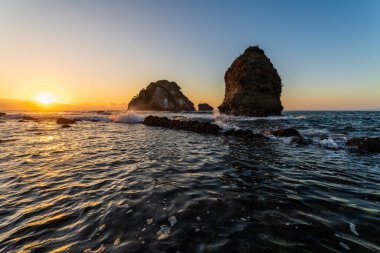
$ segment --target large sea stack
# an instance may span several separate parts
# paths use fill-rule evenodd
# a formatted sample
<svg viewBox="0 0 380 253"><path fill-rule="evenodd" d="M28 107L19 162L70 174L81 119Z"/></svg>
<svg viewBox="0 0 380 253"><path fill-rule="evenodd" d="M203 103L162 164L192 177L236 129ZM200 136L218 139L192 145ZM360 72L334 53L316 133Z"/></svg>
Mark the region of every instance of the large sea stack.
<svg viewBox="0 0 380 253"><path fill-rule="evenodd" d="M195 111L194 105L181 91L181 89L177 83L164 80L159 81L150 83L146 89L141 90L139 94L132 99L128 105L128 110L144 110L167 111Z"/></svg>
<svg viewBox="0 0 380 253"><path fill-rule="evenodd" d="M280 115L283 108L280 99L282 88L281 78L268 57L265 55L264 51L257 46L246 48L246 51L235 60L226 72L224 77L225 81L225 97L223 103L218 107L221 113L232 115L261 116Z"/></svg>

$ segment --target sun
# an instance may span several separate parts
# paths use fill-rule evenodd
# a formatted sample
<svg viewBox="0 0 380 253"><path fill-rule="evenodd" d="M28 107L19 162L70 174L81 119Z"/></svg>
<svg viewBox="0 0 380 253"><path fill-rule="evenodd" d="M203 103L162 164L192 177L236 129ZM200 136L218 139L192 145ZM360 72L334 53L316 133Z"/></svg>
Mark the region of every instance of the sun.
<svg viewBox="0 0 380 253"><path fill-rule="evenodd" d="M36 96L36 101L44 105L49 105L56 102L56 97L53 93L45 91L41 92L39 92Z"/></svg>

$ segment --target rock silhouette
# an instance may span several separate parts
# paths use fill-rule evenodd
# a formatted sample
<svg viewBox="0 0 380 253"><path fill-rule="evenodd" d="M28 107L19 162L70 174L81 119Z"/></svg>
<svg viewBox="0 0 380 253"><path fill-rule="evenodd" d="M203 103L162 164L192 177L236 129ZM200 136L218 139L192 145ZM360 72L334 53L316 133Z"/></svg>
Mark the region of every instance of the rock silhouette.
<svg viewBox="0 0 380 253"><path fill-rule="evenodd" d="M353 138L349 140L348 139L347 145L350 146L354 146L360 150L370 152L376 153L380 153L380 137L371 138L367 137L356 137L358 138Z"/></svg>
<svg viewBox="0 0 380 253"><path fill-rule="evenodd" d="M143 110L166 111L195 111L194 105L181 91L181 89L176 82L170 82L166 80L161 80L149 84L146 89L141 90L140 93L131 100L128 106L128 110Z"/></svg>
<svg viewBox="0 0 380 253"><path fill-rule="evenodd" d="M280 115L283 108L280 99L282 88L281 78L268 57L265 55L264 51L257 46L246 48L246 51L235 60L226 72L224 77L225 81L225 97L223 103L218 107L221 113L232 115L259 116Z"/></svg>
<svg viewBox="0 0 380 253"><path fill-rule="evenodd" d="M208 104L206 103L202 103L198 104L198 110L201 111L213 111L214 108Z"/></svg>
<svg viewBox="0 0 380 253"><path fill-rule="evenodd" d="M1 112L0 112L0 117L2 117L8 114Z"/></svg>

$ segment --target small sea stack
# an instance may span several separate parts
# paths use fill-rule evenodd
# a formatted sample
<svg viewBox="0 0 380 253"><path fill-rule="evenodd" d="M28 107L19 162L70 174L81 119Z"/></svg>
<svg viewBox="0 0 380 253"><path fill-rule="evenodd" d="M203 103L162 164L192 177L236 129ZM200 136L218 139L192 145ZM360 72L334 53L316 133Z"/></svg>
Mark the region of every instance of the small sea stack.
<svg viewBox="0 0 380 253"><path fill-rule="evenodd" d="M181 88L176 82L172 82L165 80L161 80L159 81L150 83L146 89L142 89L137 96L132 99L128 105L128 110L138 110L142 111L146 110L155 111L195 111L194 104L181 92Z"/></svg>
<svg viewBox="0 0 380 253"><path fill-rule="evenodd" d="M199 104L198 105L198 111L213 111L214 108L208 104L206 103L201 103Z"/></svg>
<svg viewBox="0 0 380 253"><path fill-rule="evenodd" d="M280 76L269 59L261 48L254 46L246 49L243 54L238 57L227 70L224 77L225 83L225 97L223 103L218 107L220 112L229 115L256 116L261 116L280 115L283 109L280 98L282 89L282 84Z"/></svg>

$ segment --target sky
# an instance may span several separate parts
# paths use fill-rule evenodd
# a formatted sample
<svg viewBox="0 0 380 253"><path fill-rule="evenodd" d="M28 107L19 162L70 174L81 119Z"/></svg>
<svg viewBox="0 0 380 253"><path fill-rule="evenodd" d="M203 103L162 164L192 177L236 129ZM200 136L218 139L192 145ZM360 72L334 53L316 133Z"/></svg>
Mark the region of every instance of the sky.
<svg viewBox="0 0 380 253"><path fill-rule="evenodd" d="M55 96L56 102L68 104L126 107L131 98L151 82L163 79L177 82L182 88L183 93L195 103L206 102L216 107L222 103L224 96L224 73L234 60L250 45L259 45L266 53L280 74L283 84L282 102L286 110L318 110L365 109L380 108L380 1L376 0L266 0L232 1L210 0L194 1L142 0L135 1L97 0L0 0L0 99L36 100L41 92L49 92Z"/></svg>

